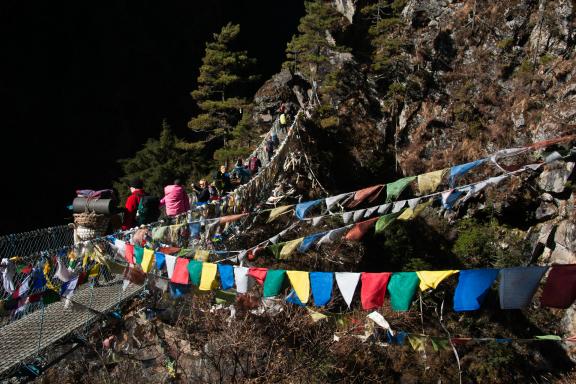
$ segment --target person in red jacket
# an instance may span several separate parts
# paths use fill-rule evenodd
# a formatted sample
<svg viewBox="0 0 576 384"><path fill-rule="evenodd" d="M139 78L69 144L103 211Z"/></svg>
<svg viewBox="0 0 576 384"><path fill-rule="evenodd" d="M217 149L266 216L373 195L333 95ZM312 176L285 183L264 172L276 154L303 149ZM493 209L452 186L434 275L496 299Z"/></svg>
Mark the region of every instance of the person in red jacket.
<svg viewBox="0 0 576 384"><path fill-rule="evenodd" d="M143 187L143 181L139 178L135 178L130 183L130 187L131 195L127 198L124 211L124 217L123 221L122 230L126 230L132 228L136 225L136 215L138 207L140 200L145 194Z"/></svg>
<svg viewBox="0 0 576 384"><path fill-rule="evenodd" d="M188 211L190 208L189 199L180 179L176 179L173 185L169 185L164 188L165 197L160 200L161 205L166 205L166 215L172 217Z"/></svg>

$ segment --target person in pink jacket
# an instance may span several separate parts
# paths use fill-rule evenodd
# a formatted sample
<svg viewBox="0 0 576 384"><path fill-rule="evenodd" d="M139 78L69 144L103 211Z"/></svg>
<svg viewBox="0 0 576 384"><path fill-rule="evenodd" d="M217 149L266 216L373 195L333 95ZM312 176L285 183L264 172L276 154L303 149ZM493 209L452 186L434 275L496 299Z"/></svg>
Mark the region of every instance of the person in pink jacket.
<svg viewBox="0 0 576 384"><path fill-rule="evenodd" d="M173 185L169 185L164 188L165 196L161 199L160 204L162 205L166 204L166 216L175 216L182 213L187 212L190 208L189 199L180 179L176 179Z"/></svg>

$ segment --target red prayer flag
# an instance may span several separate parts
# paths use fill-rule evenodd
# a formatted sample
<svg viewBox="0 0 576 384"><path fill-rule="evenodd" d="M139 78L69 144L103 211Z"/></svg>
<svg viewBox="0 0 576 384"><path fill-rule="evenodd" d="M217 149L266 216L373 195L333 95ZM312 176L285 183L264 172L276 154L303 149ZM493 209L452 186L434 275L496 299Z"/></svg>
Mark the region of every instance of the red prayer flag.
<svg viewBox="0 0 576 384"><path fill-rule="evenodd" d="M248 272L248 276L250 276L254 278L258 283L258 284L263 285L267 274L267 268L256 268L251 267Z"/></svg>
<svg viewBox="0 0 576 384"><path fill-rule="evenodd" d="M392 274L390 272L374 273L361 272L361 279L362 284L361 289L361 300L363 309L366 310L374 309L382 306L384 302L384 297L389 279Z"/></svg>
<svg viewBox="0 0 576 384"><path fill-rule="evenodd" d="M541 304L544 306L564 309L570 307L576 298L576 264L567 264L565 265L553 265L551 268L542 293L541 300Z"/></svg>
<svg viewBox="0 0 576 384"><path fill-rule="evenodd" d="M182 257L178 257L176 261L175 267L172 275L171 282L181 284L189 284L189 276L188 265L190 260Z"/></svg>
<svg viewBox="0 0 576 384"><path fill-rule="evenodd" d="M352 208L355 207L361 203L366 199L369 198L369 201L373 201L377 198L384 187L384 183L380 185L378 185L362 189L355 192L353 199L348 205L348 208Z"/></svg>
<svg viewBox="0 0 576 384"><path fill-rule="evenodd" d="M239 220L239 219L248 215L248 213L244 213L240 214L231 215L220 217L219 223L222 224Z"/></svg>
<svg viewBox="0 0 576 384"><path fill-rule="evenodd" d="M126 243L125 246L125 257L126 261L130 264L135 264L134 251L134 247L132 244Z"/></svg>
<svg viewBox="0 0 576 384"><path fill-rule="evenodd" d="M345 240L352 241L356 241L360 240L375 223L380 217L376 217L371 219L357 223L347 233L344 238Z"/></svg>

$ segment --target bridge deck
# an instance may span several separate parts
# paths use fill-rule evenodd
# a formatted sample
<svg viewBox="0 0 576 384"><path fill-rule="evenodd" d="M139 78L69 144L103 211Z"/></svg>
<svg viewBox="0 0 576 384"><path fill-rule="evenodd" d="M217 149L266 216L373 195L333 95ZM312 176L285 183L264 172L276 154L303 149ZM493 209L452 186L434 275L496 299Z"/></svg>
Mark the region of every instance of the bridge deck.
<svg viewBox="0 0 576 384"><path fill-rule="evenodd" d="M64 308L64 300L45 306L43 323L41 335L40 329L42 310L37 310L5 326L0 329L0 375L8 371L24 361L33 357L40 351L96 319L100 315L83 307L70 305L69 308ZM122 292L122 277L118 275L116 279L104 285L95 287L84 286L77 290L72 298L73 301L84 305L98 312L107 312L123 301L132 297L142 291L142 286L138 286L131 283L126 290Z"/></svg>

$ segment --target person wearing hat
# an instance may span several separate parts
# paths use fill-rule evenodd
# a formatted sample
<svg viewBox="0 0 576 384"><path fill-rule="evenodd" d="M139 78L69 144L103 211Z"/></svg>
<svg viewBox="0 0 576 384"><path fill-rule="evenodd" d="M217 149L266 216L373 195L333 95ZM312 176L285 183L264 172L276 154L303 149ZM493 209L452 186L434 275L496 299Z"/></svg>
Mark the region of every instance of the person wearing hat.
<svg viewBox="0 0 576 384"><path fill-rule="evenodd" d="M124 217L122 226L122 230L126 230L132 228L136 225L136 215L138 207L140 200L145 194L143 187L143 182L141 178L136 178L131 180L129 184L131 193L131 195L127 198L124 211Z"/></svg>

